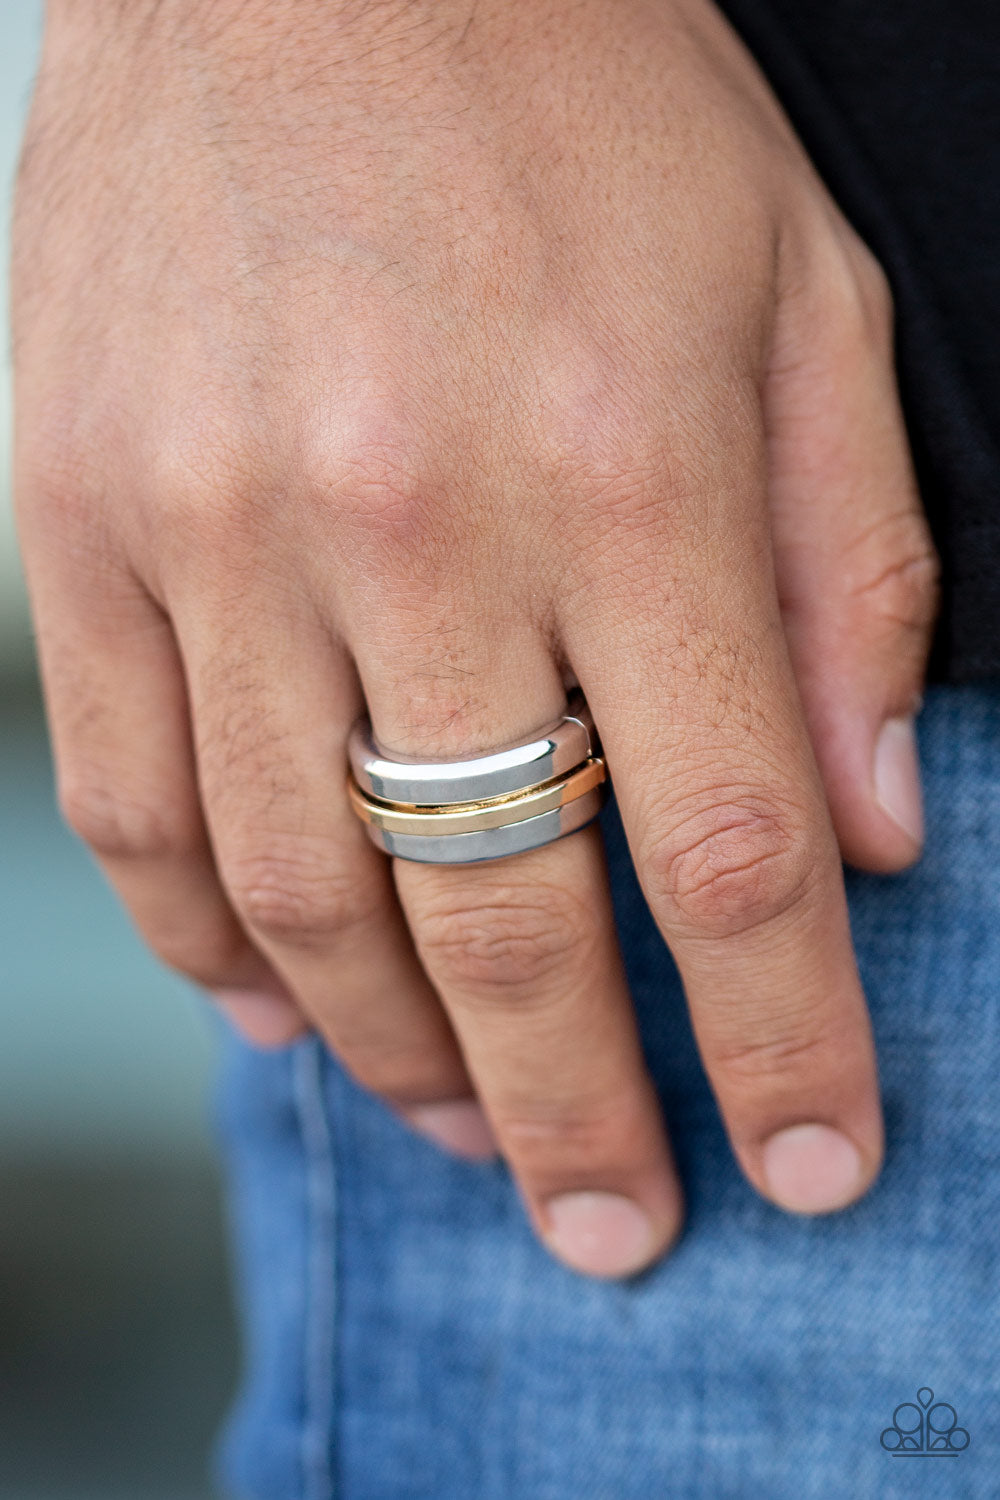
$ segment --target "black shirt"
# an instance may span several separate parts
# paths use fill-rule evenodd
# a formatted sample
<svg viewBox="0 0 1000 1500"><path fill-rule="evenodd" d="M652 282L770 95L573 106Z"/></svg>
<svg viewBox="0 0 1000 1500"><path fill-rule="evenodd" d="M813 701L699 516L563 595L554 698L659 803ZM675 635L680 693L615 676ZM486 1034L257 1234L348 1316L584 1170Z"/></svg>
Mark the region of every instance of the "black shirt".
<svg viewBox="0 0 1000 1500"><path fill-rule="evenodd" d="M931 678L961 681L1000 676L1000 7L995 0L721 0L721 6L755 54L835 198L888 272L896 300L898 376L926 508L944 564L944 599L931 667Z"/></svg>

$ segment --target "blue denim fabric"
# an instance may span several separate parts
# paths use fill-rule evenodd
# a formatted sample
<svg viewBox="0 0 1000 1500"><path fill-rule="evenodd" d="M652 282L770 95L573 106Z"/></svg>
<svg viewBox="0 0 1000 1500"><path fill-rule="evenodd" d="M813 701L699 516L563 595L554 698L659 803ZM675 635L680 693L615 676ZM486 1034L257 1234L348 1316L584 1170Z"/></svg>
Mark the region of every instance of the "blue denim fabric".
<svg viewBox="0 0 1000 1500"><path fill-rule="evenodd" d="M405 1130L347 1079L313 1040L271 1057L233 1044L221 1105L248 1335L246 1383L224 1440L222 1465L230 1493L253 1500L709 1500L853 1500L1000 1495L1000 688L934 688L920 721L930 837L923 863L901 878L848 875L853 928L877 1034L888 1129L888 1157L880 1183L861 1204L840 1215L808 1221L783 1214L760 1200L736 1171L693 1045L675 970L640 898L614 811L605 826L623 945L650 1061L675 1141L690 1210L685 1236L672 1256L632 1285L591 1283L554 1263L530 1235L506 1169L451 1161ZM879 1444L896 1408L927 1386L954 1408L972 1443L953 1457L895 1458Z"/></svg>

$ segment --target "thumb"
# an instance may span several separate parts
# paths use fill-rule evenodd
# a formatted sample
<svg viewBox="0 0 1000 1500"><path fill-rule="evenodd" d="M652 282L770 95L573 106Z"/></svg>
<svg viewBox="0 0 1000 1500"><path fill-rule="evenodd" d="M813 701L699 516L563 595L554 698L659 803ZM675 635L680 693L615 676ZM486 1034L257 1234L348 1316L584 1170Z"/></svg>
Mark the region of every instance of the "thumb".
<svg viewBox="0 0 1000 1500"><path fill-rule="evenodd" d="M898 871L918 858L924 836L915 724L937 603L937 560L921 508L893 372L892 305L885 278L866 249L852 236L819 276L814 272L781 301L765 390L771 515L776 579L788 646L841 852L848 862L876 872Z"/></svg>

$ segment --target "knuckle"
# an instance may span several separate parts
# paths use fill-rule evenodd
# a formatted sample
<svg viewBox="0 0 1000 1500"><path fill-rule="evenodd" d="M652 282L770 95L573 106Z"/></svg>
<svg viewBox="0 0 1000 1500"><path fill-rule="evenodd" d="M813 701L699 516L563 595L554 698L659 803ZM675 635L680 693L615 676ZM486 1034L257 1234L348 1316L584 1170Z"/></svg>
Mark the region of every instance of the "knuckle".
<svg viewBox="0 0 1000 1500"><path fill-rule="evenodd" d="M208 989L223 988L230 984L246 957L247 942L235 922L219 920L194 927L186 921L183 925L164 922L145 934L150 947L166 966Z"/></svg>
<svg viewBox="0 0 1000 1500"><path fill-rule="evenodd" d="M333 515L359 542L408 552L422 550L441 526L443 505L425 475L420 455L422 442L409 421L392 409L383 396L372 391L370 402L362 408L355 402L346 403L338 416L337 432L322 431L313 443L306 439L302 459L302 488L310 503L326 516Z"/></svg>
<svg viewBox="0 0 1000 1500"><path fill-rule="evenodd" d="M404 435L396 442L384 436L367 446L357 443L309 463L302 487L306 508L338 536L345 551L365 565L382 597L398 605L399 590L421 592L455 569L456 561L467 550L468 514L457 516L444 487L427 472L416 441Z"/></svg>
<svg viewBox="0 0 1000 1500"><path fill-rule="evenodd" d="M500 1109L499 1127L507 1150L516 1159L519 1170L535 1177L552 1172L568 1180L606 1175L609 1169L623 1169L649 1156L650 1122L644 1104L624 1089L617 1097L588 1100L583 1096L547 1104L534 1100L530 1109L523 1105Z"/></svg>
<svg viewBox="0 0 1000 1500"><path fill-rule="evenodd" d="M808 840L793 814L766 794L742 794L722 797L691 814L652 845L644 860L655 902L669 911L672 925L680 924L706 936L731 937L776 919L794 907L807 893L816 862Z"/></svg>
<svg viewBox="0 0 1000 1500"><path fill-rule="evenodd" d="M149 800L139 800L95 775L68 772L61 775L58 793L60 812L68 827L102 859L164 858L189 852L190 838L183 821L172 816L168 805L156 806Z"/></svg>
<svg viewBox="0 0 1000 1500"><path fill-rule="evenodd" d="M849 597L860 604L872 618L888 627L923 633L933 624L938 605L940 565L923 518L909 512L887 519L855 545L855 558L848 558L847 585Z"/></svg>
<svg viewBox="0 0 1000 1500"><path fill-rule="evenodd" d="M881 349L891 349L894 329L894 299L888 278L881 264L866 244L852 231L843 228L832 240L825 240L820 286L824 290L829 309L834 310L843 328L853 336L862 336Z"/></svg>
<svg viewBox="0 0 1000 1500"><path fill-rule="evenodd" d="M303 949L323 949L358 939L373 917L373 903L360 881L333 867L321 849L311 851L298 839L284 841L272 840L270 847L230 859L226 872L226 884L238 913L249 928L262 938L277 945Z"/></svg>
<svg viewBox="0 0 1000 1500"><path fill-rule="evenodd" d="M401 1108L450 1099L459 1095L467 1085L458 1066L438 1049L415 1046L392 1048L356 1042L349 1037L337 1040L338 1054L354 1078L362 1087Z"/></svg>
<svg viewBox="0 0 1000 1500"><path fill-rule="evenodd" d="M536 364L533 373L541 391L534 450L549 501L545 522L573 535L572 558L603 553L612 537L627 555L632 548L642 551L651 532L662 533L666 516L674 520L692 486L692 463L710 440L703 429L704 415L693 411L688 403L679 403L667 413L651 410L641 394L621 380L621 364L609 350L596 348L591 340L561 339Z"/></svg>
<svg viewBox="0 0 1000 1500"><path fill-rule="evenodd" d="M334 497L339 514L362 530L397 544L411 542L421 535L426 499L413 465L404 451L383 444L365 451L356 450L339 463L314 467L309 480L309 490L322 500Z"/></svg>
<svg viewBox="0 0 1000 1500"><path fill-rule="evenodd" d="M212 596L233 581L259 575L266 556L273 555L272 520L276 496L288 490L275 477L276 454L241 419L224 412L209 413L175 422L141 454L144 479L151 501L143 516L147 548L154 549L162 572L192 579Z"/></svg>
<svg viewBox="0 0 1000 1500"><path fill-rule="evenodd" d="M469 994L485 994L499 997L537 990L572 965L579 968L590 942L586 915L570 893L548 885L531 888L498 888L482 891L480 901L443 905L422 915L417 939L432 973L447 987Z"/></svg>
<svg viewBox="0 0 1000 1500"><path fill-rule="evenodd" d="M725 1075L727 1086L731 1089L745 1085L753 1091L762 1083L781 1084L795 1079L829 1077L831 1059L844 1054L844 1048L823 1029L811 1023L806 1015L780 1021L768 1016L766 1026L753 1036L744 1036L713 1044L707 1060L712 1072Z"/></svg>
<svg viewBox="0 0 1000 1500"><path fill-rule="evenodd" d="M785 292L802 314L806 344L801 356L803 362L813 359L817 327L828 357L831 349L841 351L846 357L861 344L871 346L887 359L891 358L894 332L894 301L888 277L873 252L839 217L832 230L826 214L804 238L792 237L784 242Z"/></svg>

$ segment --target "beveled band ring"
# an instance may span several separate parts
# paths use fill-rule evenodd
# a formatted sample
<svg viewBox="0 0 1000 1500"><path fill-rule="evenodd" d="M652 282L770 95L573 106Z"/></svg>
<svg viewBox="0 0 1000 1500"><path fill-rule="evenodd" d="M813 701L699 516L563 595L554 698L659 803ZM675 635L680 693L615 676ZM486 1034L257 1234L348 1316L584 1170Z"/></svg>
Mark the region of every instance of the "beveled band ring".
<svg viewBox="0 0 1000 1500"><path fill-rule="evenodd" d="M599 812L607 792L607 772L593 720L581 695L576 693L561 718L521 744L508 745L486 756L449 762L410 761L387 756L375 743L367 717L359 721L350 735L348 791L351 805L374 843L396 857L430 863L468 863L493 859L539 847L583 827Z"/></svg>
<svg viewBox="0 0 1000 1500"><path fill-rule="evenodd" d="M574 693L563 716L535 733L528 742L507 745L482 757L445 762L427 762L386 755L376 746L367 716L359 720L350 734L348 749L352 772L361 791L380 800L432 807L457 802L472 802L523 790L574 769L595 752L597 739L592 718L581 693Z"/></svg>

